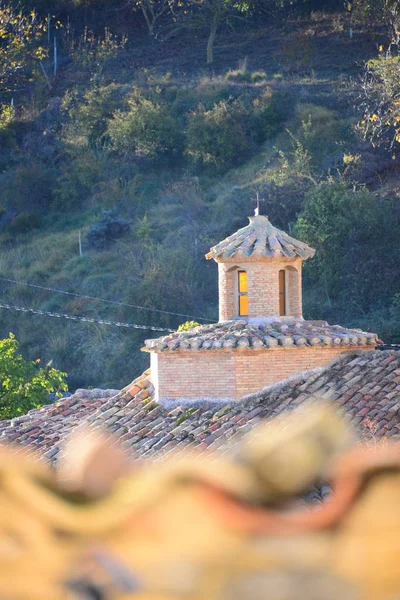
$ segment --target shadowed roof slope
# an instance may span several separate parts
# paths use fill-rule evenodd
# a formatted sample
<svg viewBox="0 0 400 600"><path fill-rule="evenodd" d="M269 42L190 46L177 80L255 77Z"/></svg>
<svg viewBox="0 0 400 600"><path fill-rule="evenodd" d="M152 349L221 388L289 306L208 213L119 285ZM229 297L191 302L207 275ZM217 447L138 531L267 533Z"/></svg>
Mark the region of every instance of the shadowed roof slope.
<svg viewBox="0 0 400 600"><path fill-rule="evenodd" d="M151 457L190 447L226 449L239 437L263 418L271 418L295 407L313 397L329 399L342 408L350 420L367 437L400 436L400 352L388 351L360 351L343 355L326 368L303 373L294 378L269 387L230 405L192 402L188 404L164 406L152 399L153 387L147 372L116 395L90 400L85 408L80 400L65 410L66 403L72 399L62 400L56 404L29 413L23 417L0 423L0 441L16 443L39 448L46 459L55 460L67 435L81 428L97 428L105 430L112 434L131 452L138 456Z"/></svg>
<svg viewBox="0 0 400 600"><path fill-rule="evenodd" d="M246 226L211 248L209 253L205 255L207 259L228 259L233 257L244 259L254 257L275 257L292 258L299 257L303 259L313 258L315 250L304 243L293 238L283 231L278 229L271 224L266 216L257 215L259 216L249 217L250 223Z"/></svg>

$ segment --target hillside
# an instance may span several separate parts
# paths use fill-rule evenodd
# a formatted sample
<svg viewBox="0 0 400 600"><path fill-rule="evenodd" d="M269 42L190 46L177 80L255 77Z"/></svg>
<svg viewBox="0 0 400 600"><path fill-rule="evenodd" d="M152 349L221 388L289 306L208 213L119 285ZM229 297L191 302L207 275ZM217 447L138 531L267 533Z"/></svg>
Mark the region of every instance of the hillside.
<svg viewBox="0 0 400 600"><path fill-rule="evenodd" d="M66 14L60 16L58 72L48 85L40 72L20 92L3 89L0 128L1 211L0 218L0 303L81 317L173 329L188 319L214 321L217 317L217 269L203 257L212 245L248 221L257 191L264 200L262 210L276 226L294 232L317 249L317 256L304 272L305 316L376 332L387 342L400 342L399 259L400 244L398 162L385 148L362 139L355 126L363 116L359 77L367 61L377 56L386 39L382 28L355 24L347 14L318 12L282 18L271 23L265 18L221 31L216 40L213 66L205 65L205 39L201 30L151 37L132 13L107 13L107 31L98 14L76 9L71 30L66 25ZM147 356L140 352L144 339L160 335L152 331L4 310L0 314L0 336L12 330L29 358L42 357L69 374L69 387L122 388L147 367ZM49 75L53 65L51 55L42 64ZM81 35L85 25L96 32Z"/></svg>

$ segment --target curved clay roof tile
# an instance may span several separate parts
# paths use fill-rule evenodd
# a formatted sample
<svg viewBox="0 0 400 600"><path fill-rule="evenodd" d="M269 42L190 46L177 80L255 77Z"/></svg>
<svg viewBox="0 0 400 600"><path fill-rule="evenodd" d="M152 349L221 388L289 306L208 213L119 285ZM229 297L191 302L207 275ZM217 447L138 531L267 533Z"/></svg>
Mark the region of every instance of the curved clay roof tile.
<svg viewBox="0 0 400 600"><path fill-rule="evenodd" d="M259 256L291 258L297 256L303 259L313 258L315 250L306 244L293 238L283 231L279 230L271 224L266 216L260 216L249 217L249 225L241 229L210 249L210 252L206 256L207 259L215 259L219 257L227 259L237 256L255 257Z"/></svg>

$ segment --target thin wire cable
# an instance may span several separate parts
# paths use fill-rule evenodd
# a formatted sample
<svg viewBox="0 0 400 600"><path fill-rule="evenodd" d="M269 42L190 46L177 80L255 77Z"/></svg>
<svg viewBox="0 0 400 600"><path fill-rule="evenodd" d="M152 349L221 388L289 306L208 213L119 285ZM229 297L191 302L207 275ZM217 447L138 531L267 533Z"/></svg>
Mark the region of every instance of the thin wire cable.
<svg viewBox="0 0 400 600"><path fill-rule="evenodd" d="M66 319L80 322L84 322L107 325L126 328L131 328L144 330L161 331L173 332L174 330L166 328L151 326L140 325L131 323L116 322L102 319L96 319L88 317L84 317L59 313L24 307L0 303L0 308L39 315Z"/></svg>
<svg viewBox="0 0 400 600"><path fill-rule="evenodd" d="M189 318L209 322L209 320L191 315L184 314L147 307L125 303L118 301L109 300L102 298L70 292L56 288L46 287L35 284L20 281L9 278L0 277L0 281L3 281L19 285L24 285L30 287L58 293L80 298L98 301L110 304L154 312Z"/></svg>

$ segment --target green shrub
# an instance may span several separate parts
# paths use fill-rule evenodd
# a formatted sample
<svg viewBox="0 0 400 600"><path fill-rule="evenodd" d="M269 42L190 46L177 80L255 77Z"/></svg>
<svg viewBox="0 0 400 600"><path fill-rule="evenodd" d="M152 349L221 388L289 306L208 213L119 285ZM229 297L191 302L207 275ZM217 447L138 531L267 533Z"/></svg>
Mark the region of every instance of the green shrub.
<svg viewBox="0 0 400 600"><path fill-rule="evenodd" d="M101 86L90 89L81 97L76 93L67 92L63 100L63 108L70 120L69 135L73 136L75 130L77 136L87 135L89 145L93 146L99 143L107 128L108 121L118 108L127 90L127 86L124 86L113 83L107 86Z"/></svg>
<svg viewBox="0 0 400 600"><path fill-rule="evenodd" d="M62 165L56 184L54 192L54 204L56 208L62 211L66 211L81 207L83 203L90 195L94 186L98 185L108 174L106 169L110 167L109 154L107 151L89 149L80 153L76 157L72 157Z"/></svg>
<svg viewBox="0 0 400 600"><path fill-rule="evenodd" d="M8 228L10 232L15 234L22 233L26 233L40 227L41 221L40 216L36 213L28 211L24 211L13 218Z"/></svg>
<svg viewBox="0 0 400 600"><path fill-rule="evenodd" d="M199 326L199 323L195 321L191 320L193 321L187 321L179 326L177 331L180 332L184 332Z"/></svg>
<svg viewBox="0 0 400 600"><path fill-rule="evenodd" d="M260 81L265 81L267 78L267 76L265 72L263 71L254 71L256 72L252 72L250 77L252 82L255 83L262 82Z"/></svg>
<svg viewBox="0 0 400 600"><path fill-rule="evenodd" d="M112 33L108 27L104 27L104 35L98 35L86 26L81 36L76 40L73 35L69 39L69 52L74 62L82 68L88 69L89 72L94 80L100 80L105 64L118 56L119 51L124 48L127 42L127 38L125 34L119 38L117 34Z"/></svg>
<svg viewBox="0 0 400 600"><path fill-rule="evenodd" d="M186 134L186 153L192 162L205 166L211 166L219 170L225 170L245 160L249 153L250 147L246 129L246 124L248 112L242 101L232 99L228 101L221 101L208 111L201 105L189 115L189 122Z"/></svg>
<svg viewBox="0 0 400 600"><path fill-rule="evenodd" d="M235 70L229 70L224 78L228 81L236 82L241 83L258 83L266 80L268 75L263 71L258 71L250 72L246 70L240 69Z"/></svg>
<svg viewBox="0 0 400 600"><path fill-rule="evenodd" d="M129 222L119 216L113 211L103 211L102 215L98 223L92 225L86 233L86 239L90 248L97 249L104 249L116 240L126 234L130 230L130 226Z"/></svg>
<svg viewBox="0 0 400 600"><path fill-rule="evenodd" d="M299 105L296 110L296 119L298 126L299 138L313 159L314 166L322 166L325 160L338 152L341 146L344 153L353 136L352 128L346 120L342 118L339 119L337 113L324 107L308 103Z"/></svg>
<svg viewBox="0 0 400 600"><path fill-rule="evenodd" d="M176 90L176 96L172 106L173 112L178 116L197 110L200 101L205 110L210 110L219 102L226 100L235 95L236 91L233 87L225 82L218 79L214 80L204 77L200 81L197 85L181 86Z"/></svg>
<svg viewBox="0 0 400 600"><path fill-rule="evenodd" d="M226 73L225 78L227 81L231 81L241 83L247 83L251 81L251 78L250 73L245 70L241 69L236 69L234 70L230 70Z"/></svg>
<svg viewBox="0 0 400 600"><path fill-rule="evenodd" d="M379 53L378 57L368 61L365 66L362 81L360 85L360 96L362 100L361 106L363 113L362 119L358 124L358 130L364 138L370 140L374 147L379 146L385 148L395 160L400 146L400 106L399 102L400 84L400 57L397 50L392 53L390 44L388 50L383 52L383 46L379 46ZM391 7L391 3L387 3L387 8ZM393 15L399 12L394 10Z"/></svg>
<svg viewBox="0 0 400 600"><path fill-rule="evenodd" d="M16 138L15 133L15 129L13 126L13 110L11 106L4 104L0 104L0 150L11 149L15 144Z"/></svg>
<svg viewBox="0 0 400 600"><path fill-rule="evenodd" d="M108 132L114 149L119 153L134 154L154 160L163 155L173 155L179 153L181 146L180 129L176 120L172 115L169 106L139 96L129 101L129 110L125 112L117 111L108 126Z"/></svg>
<svg viewBox="0 0 400 600"><path fill-rule="evenodd" d="M253 139L258 143L262 143L266 139L268 139L276 135L282 128L282 121L288 116L289 108L282 95L274 95L268 87L262 94L253 100L248 126L253 135Z"/></svg>
<svg viewBox="0 0 400 600"><path fill-rule="evenodd" d="M317 250L316 255L306 266L305 275L324 292L329 305L340 300L343 309L342 317L349 318L355 314L364 315L369 311L388 304L388 300L400 289L400 274L397 267L398 255L400 251L400 227L393 215L394 204L391 200L380 201L371 193L365 189L354 189L342 182L328 182L313 187L306 195L302 213L297 223L294 235L308 243ZM379 277L375 276L379 270Z"/></svg>
<svg viewBox="0 0 400 600"><path fill-rule="evenodd" d="M152 225L148 218L147 213L142 218L138 218L136 223L135 232L136 236L140 243L144 248L150 247L152 244L152 240L154 232Z"/></svg>
<svg viewBox="0 0 400 600"><path fill-rule="evenodd" d="M54 183L56 171L42 162L28 159L24 164L20 164L1 175L0 180L2 204L6 207L16 209L19 211L31 210L45 211L52 203L53 199Z"/></svg>

